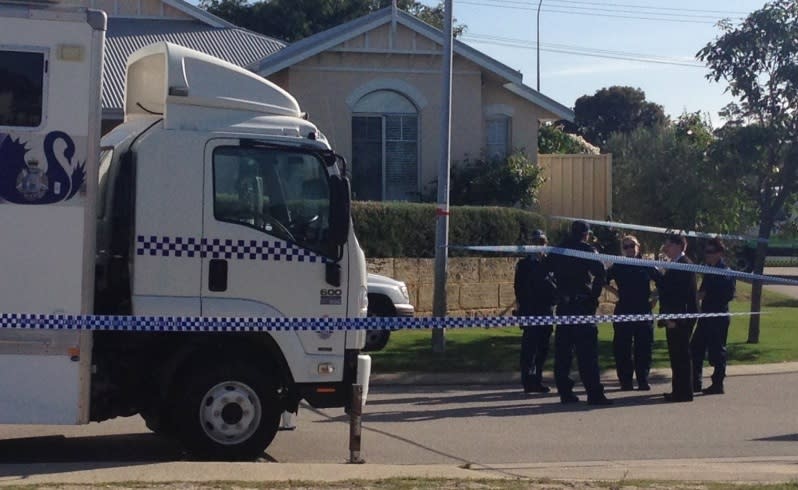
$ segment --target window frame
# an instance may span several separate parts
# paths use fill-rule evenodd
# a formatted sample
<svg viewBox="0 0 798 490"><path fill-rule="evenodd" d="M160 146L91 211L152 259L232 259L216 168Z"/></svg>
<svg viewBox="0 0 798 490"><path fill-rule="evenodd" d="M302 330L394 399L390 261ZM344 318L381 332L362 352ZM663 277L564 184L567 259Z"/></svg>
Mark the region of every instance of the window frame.
<svg viewBox="0 0 798 490"><path fill-rule="evenodd" d="M387 88L379 88L362 95L352 106L350 117L350 127L353 131L355 117L364 117L381 118L381 149L380 153L381 179L380 199L385 202L387 194L387 142L387 118L412 116L416 118L415 158L416 188L413 192L420 196L422 176L421 159L421 112L411 97L400 91ZM364 99L371 97L378 92L390 92L403 98L414 108L414 112L404 112L388 111L384 112L358 111L358 104ZM350 142L354 154L354 131L350 135ZM399 139L390 141L403 143L410 140ZM413 202L419 200L410 198L402 201ZM353 161L355 155L351 154Z"/></svg>
<svg viewBox="0 0 798 490"><path fill-rule="evenodd" d="M488 157L493 158L505 158L511 154L512 150L512 115L497 113L485 117L485 149ZM504 123L504 141L502 144L504 151L500 153L491 151L491 146L497 147L500 143L491 143L491 136L490 125L495 122Z"/></svg>
<svg viewBox="0 0 798 490"><path fill-rule="evenodd" d="M34 132L42 129L47 123L47 118L49 101L50 55L50 49L46 47L19 45L12 45L0 44L0 52L19 53L29 53L40 54L42 57L41 110L39 124L34 126L11 125L0 123L0 129L18 131L29 131Z"/></svg>
<svg viewBox="0 0 798 490"><path fill-rule="evenodd" d="M280 240L300 248L308 250L328 258L335 258L338 252L337 247L330 242L319 241L314 243L298 242L292 232L293 240L278 233L271 233L264 228L245 221L222 217L219 213L217 197L219 194L217 190L217 152L221 150L228 150L233 149L243 153L247 151L274 151L311 156L317 161L320 171L320 175L324 177L324 181L327 186L327 216L318 218L327 221L326 228L329 232L329 215L332 204L331 199L331 176L327 169L327 165L323 155L317 151L307 150L294 147L260 146L244 146L232 144L223 144L213 148L211 154L212 216L217 222L243 226L265 235L274 240ZM284 186L284 182L280 181L280 185L284 200L286 198ZM289 205L285 202L286 211L290 216ZM285 224L277 220L282 227L290 228Z"/></svg>

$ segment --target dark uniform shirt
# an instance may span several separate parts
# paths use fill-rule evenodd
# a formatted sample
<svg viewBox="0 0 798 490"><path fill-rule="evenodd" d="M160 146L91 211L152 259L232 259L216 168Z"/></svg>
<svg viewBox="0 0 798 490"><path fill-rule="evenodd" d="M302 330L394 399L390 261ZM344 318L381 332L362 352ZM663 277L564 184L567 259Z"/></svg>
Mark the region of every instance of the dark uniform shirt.
<svg viewBox="0 0 798 490"><path fill-rule="evenodd" d="M549 255L550 265L557 285L560 302L569 303L582 301L586 299L597 301L604 285L606 272L602 263L597 261L572 257L556 254ZM569 238L560 244L560 247L590 253L597 253L593 247L579 239Z"/></svg>
<svg viewBox="0 0 798 490"><path fill-rule="evenodd" d="M615 279L618 291L618 301L615 308L615 314L651 313L650 300L650 281L656 280L658 273L654 268L623 264L615 264L607 270L607 283Z"/></svg>
<svg viewBox="0 0 798 490"><path fill-rule="evenodd" d="M729 312L729 303L734 297L736 289L736 280L732 277L709 274L705 274L698 292L704 292L704 297L701 303L701 312ZM714 267L722 269L728 269L728 267L721 259Z"/></svg>
<svg viewBox="0 0 798 490"><path fill-rule="evenodd" d="M532 315L552 315L555 298L555 286L545 260L541 260L537 257L529 256L518 261L516 268L514 280L514 286L519 315L525 316Z"/></svg>

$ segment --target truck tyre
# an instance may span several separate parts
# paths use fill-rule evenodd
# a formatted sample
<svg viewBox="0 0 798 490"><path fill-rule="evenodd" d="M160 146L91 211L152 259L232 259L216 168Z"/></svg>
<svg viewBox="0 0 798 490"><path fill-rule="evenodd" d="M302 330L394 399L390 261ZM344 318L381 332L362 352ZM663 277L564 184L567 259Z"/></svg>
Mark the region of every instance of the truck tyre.
<svg viewBox="0 0 798 490"><path fill-rule="evenodd" d="M369 301L367 315L370 317L388 317L395 316L395 308L389 298L381 295L371 294L367 296ZM363 351L371 352L382 350L386 345L390 336L390 330L370 330L366 332L366 339Z"/></svg>
<svg viewBox="0 0 798 490"><path fill-rule="evenodd" d="M266 373L250 364L237 363L218 367L205 367L190 375L185 387L176 404L172 419L177 421L178 436L191 454L202 459L225 460L252 460L262 455L277 433L281 412L277 390L273 382Z"/></svg>

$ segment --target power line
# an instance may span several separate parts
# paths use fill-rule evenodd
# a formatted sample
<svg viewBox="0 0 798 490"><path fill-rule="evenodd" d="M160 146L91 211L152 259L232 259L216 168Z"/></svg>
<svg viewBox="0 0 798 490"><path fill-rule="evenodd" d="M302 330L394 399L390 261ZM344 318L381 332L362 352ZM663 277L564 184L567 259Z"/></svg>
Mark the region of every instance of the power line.
<svg viewBox="0 0 798 490"><path fill-rule="evenodd" d="M589 1L585 0L546 0L547 3L559 3L579 5L607 7L621 7L634 10L638 9L652 12L641 12L644 13L657 13L657 11L673 11L681 13L688 12L725 16L748 15L750 12L738 11L727 11L703 9L679 8L674 7L648 6L636 4L613 3ZM531 2L516 0L487 0L492 2L532 6Z"/></svg>
<svg viewBox="0 0 798 490"><path fill-rule="evenodd" d="M556 44L541 44L539 48L543 51L564 54L637 62L678 66L694 68L704 68L705 66L699 63L681 61L677 58L670 58L618 51L594 49L575 46ZM479 43L522 48L532 48L536 47L535 43L507 38L501 38L493 36L482 36L473 34L463 35L462 39Z"/></svg>
<svg viewBox="0 0 798 490"><path fill-rule="evenodd" d="M681 15L669 13L643 12L639 15L633 11L602 8L594 8L560 5L552 7L545 4L542 8L543 12L579 15L584 15L613 18L680 23L713 24L717 22L718 17L707 15ZM487 7L504 8L518 10L536 10L536 7L519 5L530 5L524 2L513 2L517 5L507 5L503 3L490 3L498 0L489 0L480 2L465 0L459 0L459 3ZM609 13L599 13L603 11Z"/></svg>
<svg viewBox="0 0 798 490"><path fill-rule="evenodd" d="M724 17L745 16L750 13L737 10L733 11L723 10L694 9L670 7L651 7L644 5L637 5L625 3L617 3L595 2L583 0L546 0L546 3L565 4L570 5L557 5L560 7L583 8L583 9L594 8L601 10L607 10L607 8L621 12L634 13L635 10L639 10L641 14L668 15L676 15L690 17L696 16L701 17L715 17L719 16ZM532 2L520 0L484 0L487 2L497 4L504 4L508 7L515 5L516 8L525 9L535 8Z"/></svg>

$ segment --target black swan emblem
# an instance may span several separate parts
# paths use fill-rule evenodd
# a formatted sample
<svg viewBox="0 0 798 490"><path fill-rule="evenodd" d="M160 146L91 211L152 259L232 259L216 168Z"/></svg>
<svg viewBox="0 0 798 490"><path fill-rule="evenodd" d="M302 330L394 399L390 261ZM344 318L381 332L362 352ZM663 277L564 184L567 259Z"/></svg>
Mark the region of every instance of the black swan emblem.
<svg viewBox="0 0 798 490"><path fill-rule="evenodd" d="M75 151L75 144L69 135L61 131L54 131L47 134L44 140L43 148L46 161L46 168L42 168L37 160L31 158L25 159L30 150L25 142L11 138L8 134L0 133L0 199L17 204L48 204L70 200L79 191L85 179L85 162L73 162ZM67 144L60 156L55 154L54 144L59 139Z"/></svg>

